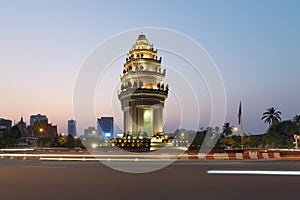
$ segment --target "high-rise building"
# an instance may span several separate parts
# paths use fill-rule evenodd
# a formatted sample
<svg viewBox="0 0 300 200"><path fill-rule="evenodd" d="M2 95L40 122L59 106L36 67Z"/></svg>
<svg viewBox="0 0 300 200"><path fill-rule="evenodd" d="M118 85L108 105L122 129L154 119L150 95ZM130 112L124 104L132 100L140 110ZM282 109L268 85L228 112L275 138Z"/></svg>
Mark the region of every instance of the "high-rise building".
<svg viewBox="0 0 300 200"><path fill-rule="evenodd" d="M161 57L157 58L157 50L154 50L153 45L149 43L145 35L141 33L127 55L126 61L124 65L123 73L121 76L121 83L122 81L121 89L118 94L119 99L121 102L121 107L124 114L124 133L128 134L148 136L152 136L163 131L163 110L165 101L168 95L168 85L165 86L164 81L166 70L161 70Z"/></svg>
<svg viewBox="0 0 300 200"><path fill-rule="evenodd" d="M74 138L77 134L76 125L76 120L70 119L72 120L68 120L68 135L72 135Z"/></svg>
<svg viewBox="0 0 300 200"><path fill-rule="evenodd" d="M48 117L47 119L46 115L37 114L35 115L31 115L30 118L30 126L34 126L33 125L36 120L48 120Z"/></svg>
<svg viewBox="0 0 300 200"><path fill-rule="evenodd" d="M6 131L12 127L12 120L1 118L0 119L0 137L2 137L5 132Z"/></svg>
<svg viewBox="0 0 300 200"><path fill-rule="evenodd" d="M114 118L112 117L102 117L97 119L98 132L99 136L101 136L105 139L110 139L114 137Z"/></svg>
<svg viewBox="0 0 300 200"><path fill-rule="evenodd" d="M0 119L0 127L4 129L10 129L12 126L12 120L1 118Z"/></svg>

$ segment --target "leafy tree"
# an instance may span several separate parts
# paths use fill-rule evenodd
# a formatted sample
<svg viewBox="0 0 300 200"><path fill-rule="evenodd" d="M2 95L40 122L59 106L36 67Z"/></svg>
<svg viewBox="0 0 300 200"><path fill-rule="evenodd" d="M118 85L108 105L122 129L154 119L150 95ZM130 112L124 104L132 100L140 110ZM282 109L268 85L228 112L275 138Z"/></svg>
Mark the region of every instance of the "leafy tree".
<svg viewBox="0 0 300 200"><path fill-rule="evenodd" d="M276 109L277 108L272 107L270 108L269 108L264 112L262 118L260 119L265 121L263 122L270 124L268 125L273 125L281 120L281 116L280 118L281 112Z"/></svg>
<svg viewBox="0 0 300 200"><path fill-rule="evenodd" d="M52 145L54 141L54 137L48 136L44 136L46 137L40 137L38 140L38 146L44 147L48 147L52 146Z"/></svg>
<svg viewBox="0 0 300 200"><path fill-rule="evenodd" d="M18 144L18 139L21 138L21 133L18 127L19 126L14 126L10 129L6 130L3 134L3 136L0 141L0 146L5 147L12 147L16 146L17 142Z"/></svg>
<svg viewBox="0 0 300 200"><path fill-rule="evenodd" d="M299 128L298 129L297 131L299 135L300 133L300 115L295 115L293 118L293 122L297 124L295 125Z"/></svg>
<svg viewBox="0 0 300 200"><path fill-rule="evenodd" d="M52 141L51 147L58 147L59 146L58 135L55 135L53 138L53 143Z"/></svg>
<svg viewBox="0 0 300 200"><path fill-rule="evenodd" d="M81 139L80 138L76 138L78 139L75 139L75 147L85 148Z"/></svg>
<svg viewBox="0 0 300 200"><path fill-rule="evenodd" d="M268 148L279 148L285 146L284 143L284 141L281 135L275 132L270 132L266 134L265 134L262 141L263 145L264 146Z"/></svg>
<svg viewBox="0 0 300 200"><path fill-rule="evenodd" d="M285 120L287 121L278 122L273 125L270 126L267 132L264 137L263 142L263 143L265 147L272 147L276 148L281 147L292 147L293 145L293 136L297 131L298 127L297 127L296 123L290 120Z"/></svg>
<svg viewBox="0 0 300 200"><path fill-rule="evenodd" d="M65 146L68 148L74 148L76 144L74 137L72 135L68 135L67 139L66 140Z"/></svg>
<svg viewBox="0 0 300 200"><path fill-rule="evenodd" d="M286 138L288 139L292 139L294 134L296 134L298 128L295 122L293 122L290 120L285 120L287 121L283 121L274 125L274 128L276 132L282 135Z"/></svg>
<svg viewBox="0 0 300 200"><path fill-rule="evenodd" d="M58 138L58 143L60 147L65 147L66 139L64 135L62 134L60 134Z"/></svg>
<svg viewBox="0 0 300 200"><path fill-rule="evenodd" d="M244 135L243 138L243 143L245 147L250 148L257 147L257 144L255 140L254 136L250 135L250 132L248 135Z"/></svg>
<svg viewBox="0 0 300 200"><path fill-rule="evenodd" d="M238 136L232 136L230 137L225 137L220 139L220 142L223 147L238 147L240 143L239 138Z"/></svg>
<svg viewBox="0 0 300 200"><path fill-rule="evenodd" d="M206 136L206 131L200 131L202 132L197 132L195 136L191 146L193 146L198 149L200 149L201 145L202 145L204 140Z"/></svg>
<svg viewBox="0 0 300 200"><path fill-rule="evenodd" d="M291 121L292 120L288 120L284 121L277 123L271 127L269 128L268 133L269 134L271 133L279 135L281 140L281 146L287 147L291 147L293 146L292 144L294 140L293 136L297 131L298 129L296 123Z"/></svg>

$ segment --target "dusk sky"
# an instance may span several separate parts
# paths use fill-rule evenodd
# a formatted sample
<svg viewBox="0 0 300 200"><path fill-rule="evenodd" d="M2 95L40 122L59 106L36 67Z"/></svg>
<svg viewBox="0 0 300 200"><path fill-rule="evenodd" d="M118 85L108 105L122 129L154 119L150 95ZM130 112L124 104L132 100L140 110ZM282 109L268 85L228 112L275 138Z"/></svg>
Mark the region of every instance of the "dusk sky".
<svg viewBox="0 0 300 200"><path fill-rule="evenodd" d="M113 35L132 29L143 29L143 27L158 27L171 29L185 34L203 46L218 67L224 82L227 98L227 111L226 120L233 125L237 124L238 105L242 100L244 132L261 133L266 132L267 126L260 118L267 107L277 107L282 113L282 119L290 119L295 115L300 113L300 91L299 87L300 65L300 1L182 1L88 1L75 1L71 0L53 1L16 1L0 0L0 67L1 71L0 86L1 95L0 106L0 118L6 118L19 121L22 114L27 124L31 114L46 114L50 122L58 125L59 132L66 132L67 120L73 118L73 92L76 79L82 64L89 54L97 45ZM113 115L113 110L102 105L98 100L95 105L97 117ZM191 128L178 126L176 115L168 116L167 132L177 128ZM176 113L171 107L177 103L171 96L166 102L166 108ZM117 73L113 79L119 80L119 76L122 72L122 65L116 65L114 69ZM203 91L203 103L210 101L207 92ZM204 127L210 116L202 115L201 119ZM158 51L159 56L163 56L163 64L167 64L163 52ZM96 120L85 126L96 125ZM167 61L173 65L181 62ZM80 132L87 127L78 127ZM132 38L131 45L135 42L136 38ZM197 117L191 113L191 119ZM119 62L125 61L125 56ZM167 80L173 79L167 75ZM114 86L118 83L108 83ZM118 123L122 120L115 118ZM182 64L182 71L186 70ZM199 85L199 92L203 89Z"/></svg>

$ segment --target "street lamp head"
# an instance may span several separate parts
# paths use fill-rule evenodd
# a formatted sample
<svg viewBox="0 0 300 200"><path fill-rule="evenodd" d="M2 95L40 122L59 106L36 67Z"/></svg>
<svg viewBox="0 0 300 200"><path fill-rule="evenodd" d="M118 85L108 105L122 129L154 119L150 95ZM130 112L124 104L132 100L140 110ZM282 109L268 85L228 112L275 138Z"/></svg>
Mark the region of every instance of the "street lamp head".
<svg viewBox="0 0 300 200"><path fill-rule="evenodd" d="M233 129L236 133L238 131L238 127L234 127Z"/></svg>

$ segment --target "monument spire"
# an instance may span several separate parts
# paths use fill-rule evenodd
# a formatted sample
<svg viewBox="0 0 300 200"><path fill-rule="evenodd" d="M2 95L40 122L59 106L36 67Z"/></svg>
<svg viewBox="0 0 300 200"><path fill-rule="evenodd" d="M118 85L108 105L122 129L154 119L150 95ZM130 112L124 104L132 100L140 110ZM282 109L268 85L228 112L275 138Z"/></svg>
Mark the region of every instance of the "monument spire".
<svg viewBox="0 0 300 200"><path fill-rule="evenodd" d="M124 114L124 130L125 134L152 136L163 131L163 117L162 113L165 101L168 95L168 88L164 88L164 79L166 74L166 70L161 71L161 58L157 58L157 52L149 42L145 34L141 32L127 55L124 65L123 73L121 76L121 90L118 96L121 103L122 110Z"/></svg>

